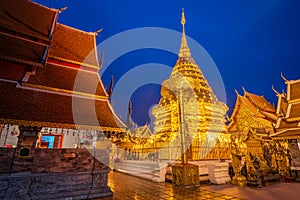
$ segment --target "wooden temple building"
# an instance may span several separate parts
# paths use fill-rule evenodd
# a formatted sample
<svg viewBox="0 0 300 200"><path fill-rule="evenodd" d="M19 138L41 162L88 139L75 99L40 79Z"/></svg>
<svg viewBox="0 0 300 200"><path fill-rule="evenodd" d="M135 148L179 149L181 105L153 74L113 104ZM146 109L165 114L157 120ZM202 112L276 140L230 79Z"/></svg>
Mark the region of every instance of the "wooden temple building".
<svg viewBox="0 0 300 200"><path fill-rule="evenodd" d="M1 1L0 14L0 120L1 127L0 136L0 198L9 199L40 199L47 199L51 198L60 199L70 198L79 199L86 199L107 196L112 194L107 184L109 144L105 136L112 138L125 132L125 125L115 114L109 102L108 97L98 73L100 66L96 44L96 33L90 33L61 24L57 22L59 14L64 9L54 9L45 7L27 0Z"/></svg>
<svg viewBox="0 0 300 200"><path fill-rule="evenodd" d="M287 87L286 92L283 90L281 94L273 88L278 98L276 113L278 117L275 126L275 132L271 136L274 141L278 143L282 146L289 150L290 157L290 161L289 166L290 164L292 170L299 171L300 169L300 79L296 80L288 80L282 75L283 78ZM299 175L297 178L299 179Z"/></svg>

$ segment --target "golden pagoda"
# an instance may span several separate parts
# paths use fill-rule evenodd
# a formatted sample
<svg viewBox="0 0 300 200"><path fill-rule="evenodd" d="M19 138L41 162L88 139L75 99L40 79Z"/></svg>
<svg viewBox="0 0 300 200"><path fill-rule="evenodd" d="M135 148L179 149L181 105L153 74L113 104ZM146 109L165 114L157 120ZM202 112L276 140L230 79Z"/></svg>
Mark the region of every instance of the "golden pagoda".
<svg viewBox="0 0 300 200"><path fill-rule="evenodd" d="M225 121L224 116L228 109L224 102L219 101L191 54L187 41L185 33L185 16L183 10L181 22L182 26L182 34L181 45L177 61L173 69L169 79L165 80L162 84L161 93L161 98L158 105L152 108L152 113L155 118L154 125L154 135L157 140L156 146L159 150L159 159L178 160L184 151L187 160L214 159L218 159L216 155L211 153L217 141L224 141L228 139L226 132Z"/></svg>

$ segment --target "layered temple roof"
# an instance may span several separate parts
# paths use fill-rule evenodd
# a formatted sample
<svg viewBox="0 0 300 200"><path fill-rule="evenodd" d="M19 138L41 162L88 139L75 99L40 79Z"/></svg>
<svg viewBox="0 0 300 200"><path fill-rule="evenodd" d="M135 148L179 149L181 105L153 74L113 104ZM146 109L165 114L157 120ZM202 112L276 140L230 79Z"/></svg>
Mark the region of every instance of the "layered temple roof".
<svg viewBox="0 0 300 200"><path fill-rule="evenodd" d="M285 92L280 93L278 92L274 89L275 92L278 98L277 110L276 111L278 118L275 125L276 133L275 133L271 135L273 139L277 140L288 139L300 139L300 79L296 80L288 80L282 76L284 79L287 86L286 94Z"/></svg>
<svg viewBox="0 0 300 200"><path fill-rule="evenodd" d="M50 41L54 25L56 23L58 12L58 10L45 7L36 3L26 0L16 0L12 1L6 0L1 0L0 19L0 26L1 32L7 32L13 35L20 35L28 39L41 40L49 42Z"/></svg>
<svg viewBox="0 0 300 200"><path fill-rule="evenodd" d="M0 123L4 123L31 126L42 126L62 128L83 129L92 129L108 131L118 131L125 126L121 120L116 116L109 102L107 93L104 88L98 73L100 66L98 62L95 33L89 33L57 23L58 10L50 9L28 1L20 0L9 2L5 0L3 5L0 9L1 16L0 25L0 39L2 40L0 50Z"/></svg>
<svg viewBox="0 0 300 200"><path fill-rule="evenodd" d="M0 81L1 95L0 93L1 115L0 122L6 124L18 124L28 126L37 126L58 128L81 129L93 129L106 131L110 128L115 128L123 126L119 119L115 118L114 113L112 109L105 99L94 98L92 97L70 94L65 94L59 91L49 91L37 88L27 87L26 84L19 86L14 83Z"/></svg>
<svg viewBox="0 0 300 200"><path fill-rule="evenodd" d="M82 66L86 66L98 71L99 67L98 59L97 54L96 42L95 33L89 33L61 24L57 23L55 27L53 36L54 40L51 43L48 56L51 59L59 60L77 64L78 63L82 65Z"/></svg>
<svg viewBox="0 0 300 200"><path fill-rule="evenodd" d="M30 2L26 0L17 0L13 1L2 1L0 9L0 67L1 69L0 78L18 81L23 78L25 73L34 71L36 67L42 67L44 66L47 53L47 49L49 45L53 31L54 26L57 20L58 10L47 8L38 4Z"/></svg>
<svg viewBox="0 0 300 200"><path fill-rule="evenodd" d="M244 92L244 96L240 95L236 90L237 96L236 103L232 114L230 118L230 122L228 126L228 132L233 133L238 133L247 134L250 129L255 129L259 134L264 135L268 135L269 133L273 133L273 124L276 121L277 117L275 109L263 96L259 96L248 92L243 88Z"/></svg>
<svg viewBox="0 0 300 200"><path fill-rule="evenodd" d="M0 58L7 61L10 61L26 65L39 66L43 66L43 65L42 61L45 54L46 48L47 50L47 45L31 41L24 38L21 38L17 36L11 35L6 33L0 32L0 43L1 41L0 49L1 53Z"/></svg>

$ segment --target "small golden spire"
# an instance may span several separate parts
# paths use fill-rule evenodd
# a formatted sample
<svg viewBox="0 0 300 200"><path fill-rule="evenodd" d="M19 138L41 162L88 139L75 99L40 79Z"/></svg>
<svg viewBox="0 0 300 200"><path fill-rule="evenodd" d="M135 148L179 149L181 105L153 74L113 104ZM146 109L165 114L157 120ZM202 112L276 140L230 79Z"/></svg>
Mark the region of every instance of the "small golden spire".
<svg viewBox="0 0 300 200"><path fill-rule="evenodd" d="M186 22L184 12L184 8L182 8L182 16L181 23L183 26L184 29L184 25Z"/></svg>
<svg viewBox="0 0 300 200"><path fill-rule="evenodd" d="M182 9L182 17L181 21L182 27L182 36L181 45L179 53L179 57L191 57L190 49L189 48L187 44L187 41L185 33L185 26L184 26L186 22L185 16L184 13L184 9Z"/></svg>

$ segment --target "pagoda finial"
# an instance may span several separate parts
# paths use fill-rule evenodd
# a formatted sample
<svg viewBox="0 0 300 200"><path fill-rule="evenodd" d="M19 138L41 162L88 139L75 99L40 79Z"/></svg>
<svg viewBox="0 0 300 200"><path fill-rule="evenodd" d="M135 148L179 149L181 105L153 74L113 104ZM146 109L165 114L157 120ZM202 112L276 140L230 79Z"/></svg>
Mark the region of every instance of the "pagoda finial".
<svg viewBox="0 0 300 200"><path fill-rule="evenodd" d="M183 26L184 29L184 25L186 22L184 12L184 8L182 8L182 16L181 23Z"/></svg>
<svg viewBox="0 0 300 200"><path fill-rule="evenodd" d="M179 53L179 57L191 57L190 49L189 48L187 44L187 41L185 33L185 25L186 21L184 11L184 9L182 9L182 16L181 20L182 28L182 36L181 45Z"/></svg>

